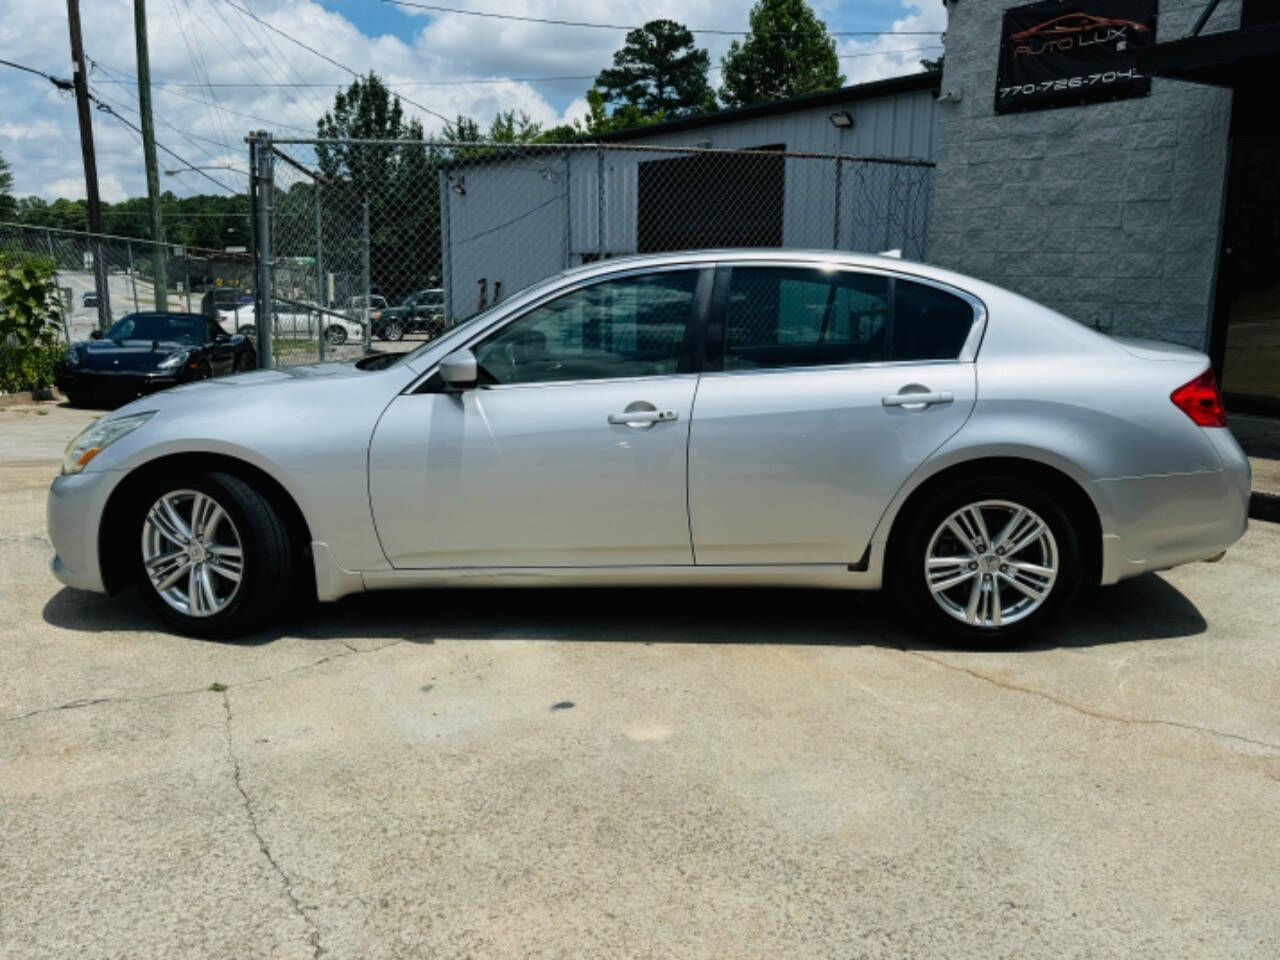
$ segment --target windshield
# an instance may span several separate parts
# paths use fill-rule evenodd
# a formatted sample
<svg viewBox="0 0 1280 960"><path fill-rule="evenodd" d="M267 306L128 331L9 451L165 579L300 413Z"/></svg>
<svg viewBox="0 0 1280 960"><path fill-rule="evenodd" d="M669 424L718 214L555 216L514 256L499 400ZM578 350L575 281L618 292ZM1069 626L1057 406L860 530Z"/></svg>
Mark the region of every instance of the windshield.
<svg viewBox="0 0 1280 960"><path fill-rule="evenodd" d="M202 316L154 314L132 314L124 317L115 323L105 334L105 339L114 340L135 339L173 341L188 344L203 343L206 320Z"/></svg>

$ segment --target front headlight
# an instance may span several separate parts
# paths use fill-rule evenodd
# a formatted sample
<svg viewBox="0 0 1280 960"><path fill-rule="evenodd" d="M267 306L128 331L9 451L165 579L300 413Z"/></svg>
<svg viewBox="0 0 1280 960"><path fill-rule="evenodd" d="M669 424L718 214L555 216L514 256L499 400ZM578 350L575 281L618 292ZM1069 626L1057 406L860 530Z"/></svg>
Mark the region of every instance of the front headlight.
<svg viewBox="0 0 1280 960"><path fill-rule="evenodd" d="M66 448L62 468L62 474L77 474L83 470L87 464L105 448L144 424L154 415L154 410L142 413L111 419L101 419L92 424L71 441Z"/></svg>
<svg viewBox="0 0 1280 960"><path fill-rule="evenodd" d="M181 366L189 357L189 352L180 352L171 355L157 364L157 369L172 369Z"/></svg>
<svg viewBox="0 0 1280 960"><path fill-rule="evenodd" d="M71 347L63 354L63 361L69 366L78 366L81 361L79 350L75 347Z"/></svg>

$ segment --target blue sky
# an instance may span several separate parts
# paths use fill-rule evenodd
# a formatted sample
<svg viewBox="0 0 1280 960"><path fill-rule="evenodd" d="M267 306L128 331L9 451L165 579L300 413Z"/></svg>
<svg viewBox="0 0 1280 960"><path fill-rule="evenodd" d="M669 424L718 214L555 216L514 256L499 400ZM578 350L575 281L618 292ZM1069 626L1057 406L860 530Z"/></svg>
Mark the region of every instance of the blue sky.
<svg viewBox="0 0 1280 960"><path fill-rule="evenodd" d="M462 111L486 124L499 109L516 109L547 125L583 115L588 81L534 82L505 79L593 75L609 63L625 32L513 22L415 10L373 0L148 0L157 140L197 166L244 168L244 133L262 127L296 135L308 130L350 74L260 25L250 14L357 71L375 70L404 96L446 117ZM0 151L13 167L16 195L80 197L84 192L74 105L44 80L0 67ZM751 0L616 0L607 5L589 0L440 0L445 6L543 17L636 24L666 16L692 26L745 31ZM124 116L136 120L132 0L83 0L82 13L92 88ZM8 1L0 23L0 46L9 58L62 77L70 75L65 7L59 2ZM855 0L813 4L831 30L943 30L946 16L940 0ZM931 37L839 38L842 69L850 83L914 71ZM105 114L95 113L101 189L109 202L146 192L137 136ZM211 182L191 173L166 178L164 186L179 193L215 190ZM700 34L716 65L730 38ZM242 178L231 169L210 172L230 189L243 188ZM429 132L442 123L429 113L420 114ZM458 82L497 78L503 83Z"/></svg>

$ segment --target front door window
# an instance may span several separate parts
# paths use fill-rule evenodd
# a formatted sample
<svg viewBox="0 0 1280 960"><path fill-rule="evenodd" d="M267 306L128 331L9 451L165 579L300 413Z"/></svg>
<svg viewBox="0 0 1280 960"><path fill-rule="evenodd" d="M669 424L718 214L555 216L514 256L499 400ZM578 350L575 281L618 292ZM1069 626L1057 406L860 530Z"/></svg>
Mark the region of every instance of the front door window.
<svg viewBox="0 0 1280 960"><path fill-rule="evenodd" d="M475 346L482 384L501 385L648 377L676 374L698 280L698 271L683 270L648 274L607 281L576 290L528 312Z"/></svg>

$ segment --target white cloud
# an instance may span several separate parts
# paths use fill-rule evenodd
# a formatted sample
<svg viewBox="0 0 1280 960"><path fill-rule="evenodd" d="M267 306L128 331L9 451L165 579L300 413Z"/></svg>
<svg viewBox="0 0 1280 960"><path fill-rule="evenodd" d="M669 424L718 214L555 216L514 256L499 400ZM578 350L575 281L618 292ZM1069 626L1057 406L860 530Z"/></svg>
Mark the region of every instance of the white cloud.
<svg viewBox="0 0 1280 960"><path fill-rule="evenodd" d="M939 42L936 37L883 35L866 40L846 39L838 42L838 53L847 57L840 62L848 84L856 84L916 72L922 69L920 60L924 58L935 59L942 51L940 47L921 49ZM898 32L921 31L944 31L948 23L944 6L935 0L901 0L902 7L909 13L893 22L891 29Z"/></svg>
<svg viewBox="0 0 1280 960"><path fill-rule="evenodd" d="M73 200L86 198L86 186L84 176L77 177L68 177L45 183L40 192L45 197L62 197ZM129 195L118 177L113 174L99 175L99 192L103 201L110 203L122 202Z"/></svg>
<svg viewBox="0 0 1280 960"><path fill-rule="evenodd" d="M444 14L417 19L408 8L398 8L416 28L407 42L392 35L371 36L316 0L252 0L248 7L274 27L359 72L374 69L404 97L450 119L461 112L486 124L498 110L515 109L548 126L585 115L583 93L590 80L440 85L431 82L476 77L592 77L607 64L624 37L621 31L581 29ZM150 47L157 140L196 165L247 167L246 133L267 128L281 135L307 136L350 74L243 16L228 0L176 0L150 4ZM13 168L16 194L84 195L74 103L41 79L6 69L0 72L0 147ZM508 0L503 11L552 18L640 23L663 15L695 27L744 29L752 0L620 0L603 9L595 0ZM91 71L91 86L126 119L137 123L132 0L99 0L81 7L86 53L100 65ZM69 75L66 22L60 7L28 2L10 4L0 23L0 45L7 57L62 77ZM94 112L94 130L104 197L145 194L138 136L105 113ZM883 51L920 45L927 38L883 37L872 43L841 41L840 52L876 54L841 63L850 83L918 69L920 54L897 55ZM946 15L937 0L903 0L904 14L896 29L943 29ZM163 187L180 193L213 190L210 182L191 172L161 179ZM718 64L731 38L701 33L696 40L711 52L713 85L718 84ZM407 113L421 117L428 132L439 131L443 120L406 102ZM242 190L240 174L215 169L210 175ZM232 87L169 86L159 79L199 85L206 80ZM181 163L161 152L161 167L176 168ZM326 84L312 87L279 86L299 82Z"/></svg>

